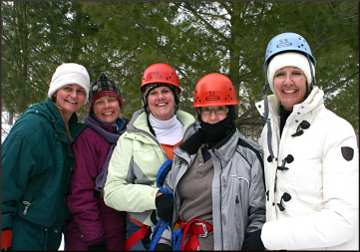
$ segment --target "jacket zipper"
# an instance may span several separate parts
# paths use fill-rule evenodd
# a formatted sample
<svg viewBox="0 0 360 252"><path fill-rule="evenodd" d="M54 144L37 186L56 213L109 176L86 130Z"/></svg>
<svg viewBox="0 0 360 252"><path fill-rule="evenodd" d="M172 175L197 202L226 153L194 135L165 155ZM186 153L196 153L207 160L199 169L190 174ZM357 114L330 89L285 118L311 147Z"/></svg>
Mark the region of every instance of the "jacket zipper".
<svg viewBox="0 0 360 252"><path fill-rule="evenodd" d="M31 202L27 201L22 201L22 203L24 206L23 215L27 215L28 210L31 205Z"/></svg>

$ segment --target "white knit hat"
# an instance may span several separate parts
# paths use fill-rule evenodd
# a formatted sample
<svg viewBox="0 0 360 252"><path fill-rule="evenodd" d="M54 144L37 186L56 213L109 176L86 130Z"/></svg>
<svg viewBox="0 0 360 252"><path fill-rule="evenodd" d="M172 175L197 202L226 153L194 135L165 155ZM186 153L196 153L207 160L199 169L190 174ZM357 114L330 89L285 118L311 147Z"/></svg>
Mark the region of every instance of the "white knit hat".
<svg viewBox="0 0 360 252"><path fill-rule="evenodd" d="M282 53L275 56L274 57L270 62L268 66L267 73L267 79L272 92L274 92L273 83L274 76L276 72L277 71L282 68L287 66L296 67L302 70L306 77L308 88L312 81L312 77L311 75L309 62L307 58L303 54L294 52L285 52L287 53ZM311 62L314 78L315 76L315 69L313 63Z"/></svg>
<svg viewBox="0 0 360 252"><path fill-rule="evenodd" d="M54 93L59 89L66 85L71 84L77 84L84 88L86 93L86 102L89 96L90 82L90 78L87 69L83 66L79 64L73 63L64 63L58 66L52 77L49 88L48 93L48 97L51 98Z"/></svg>

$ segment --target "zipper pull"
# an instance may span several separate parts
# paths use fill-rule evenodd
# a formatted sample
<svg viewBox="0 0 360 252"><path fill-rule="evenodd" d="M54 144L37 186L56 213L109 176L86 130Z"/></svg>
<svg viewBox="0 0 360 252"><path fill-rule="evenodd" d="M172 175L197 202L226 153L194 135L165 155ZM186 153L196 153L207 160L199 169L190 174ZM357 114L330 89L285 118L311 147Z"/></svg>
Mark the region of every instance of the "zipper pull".
<svg viewBox="0 0 360 252"><path fill-rule="evenodd" d="M31 203L28 201L24 201L22 202L24 206L25 206L23 211L23 215L26 215L28 211L29 206L30 208Z"/></svg>

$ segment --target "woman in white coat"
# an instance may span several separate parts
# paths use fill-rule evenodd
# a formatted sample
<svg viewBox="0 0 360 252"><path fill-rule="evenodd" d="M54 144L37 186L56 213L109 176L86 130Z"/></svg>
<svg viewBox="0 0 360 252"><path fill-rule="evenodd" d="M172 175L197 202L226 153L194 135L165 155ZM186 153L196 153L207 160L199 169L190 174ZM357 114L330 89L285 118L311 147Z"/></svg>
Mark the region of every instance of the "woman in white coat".
<svg viewBox="0 0 360 252"><path fill-rule="evenodd" d="M358 239L358 149L356 136L352 127L347 121L325 108L323 98L324 93L319 87L315 86L315 59L307 42L303 37L295 33L283 33L274 37L268 44L265 56L265 68L267 81L271 90L274 94L266 97L256 105L266 122L259 141L264 150L264 165L266 188L266 223L262 226L261 239L266 249L275 250L323 249L338 250L346 249L359 250Z"/></svg>

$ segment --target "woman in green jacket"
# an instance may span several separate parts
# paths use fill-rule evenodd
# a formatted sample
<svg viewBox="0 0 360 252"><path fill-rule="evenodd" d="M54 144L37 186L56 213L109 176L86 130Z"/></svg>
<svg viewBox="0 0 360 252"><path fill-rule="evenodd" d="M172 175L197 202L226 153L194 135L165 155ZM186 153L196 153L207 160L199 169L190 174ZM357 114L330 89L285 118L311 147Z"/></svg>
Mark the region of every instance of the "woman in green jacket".
<svg viewBox="0 0 360 252"><path fill-rule="evenodd" d="M67 192L69 179L73 162L73 155L70 146L82 126L77 121L76 112L85 104L88 98L90 78L85 66L73 63L65 63L57 67L52 77L48 92L48 99L29 107L14 124L2 147L1 198L1 250L57 250L61 242L63 224L68 216L65 200Z"/></svg>

